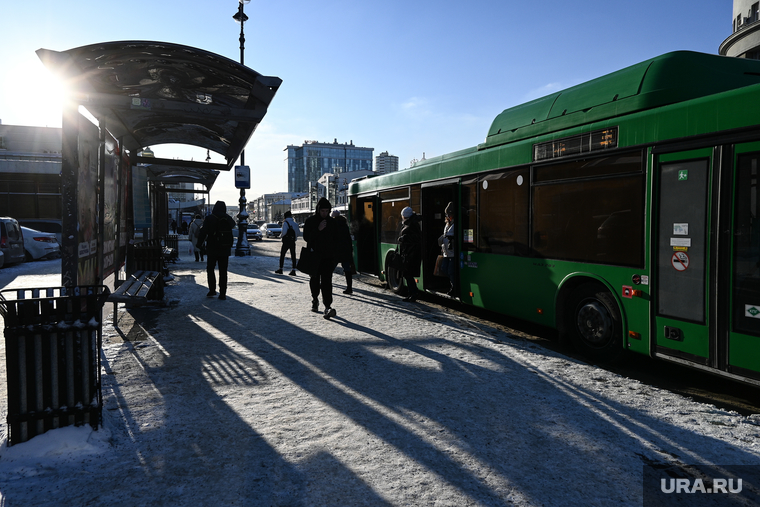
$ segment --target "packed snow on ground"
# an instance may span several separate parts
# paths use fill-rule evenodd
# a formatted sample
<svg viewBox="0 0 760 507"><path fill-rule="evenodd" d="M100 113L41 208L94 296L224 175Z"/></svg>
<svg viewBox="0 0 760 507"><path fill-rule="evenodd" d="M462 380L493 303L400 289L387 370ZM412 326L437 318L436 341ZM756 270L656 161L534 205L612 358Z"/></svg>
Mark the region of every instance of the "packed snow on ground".
<svg viewBox="0 0 760 507"><path fill-rule="evenodd" d="M208 299L204 267L186 256L172 270L164 307L133 311L136 323L120 308L118 328L112 325L112 304L104 307L102 370L103 424L96 432L88 427L55 429L16 446L0 446L0 505L193 505L309 506L314 505L382 505L435 506L492 505L547 506L642 505L644 464L692 464L753 465L760 463L760 416L744 417L593 367L492 327L419 303L407 303L375 285L355 282L354 295L343 295L344 277L334 275L336 317L330 321L311 311L307 277L273 274L277 261L270 257L231 257L228 300ZM0 269L0 285L18 287L55 286L60 263L50 261ZM5 392L1 393L0 415L7 413Z"/></svg>

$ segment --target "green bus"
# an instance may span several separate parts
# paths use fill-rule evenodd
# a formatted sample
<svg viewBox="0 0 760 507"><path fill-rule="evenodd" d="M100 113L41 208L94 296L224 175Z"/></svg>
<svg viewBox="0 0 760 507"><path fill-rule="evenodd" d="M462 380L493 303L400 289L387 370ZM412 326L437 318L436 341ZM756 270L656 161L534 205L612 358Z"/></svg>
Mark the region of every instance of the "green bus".
<svg viewBox="0 0 760 507"><path fill-rule="evenodd" d="M408 169L381 176L354 180L349 186L349 209L358 272L376 276L397 292L405 291L403 279L389 264L390 253L396 249L401 210L408 205L422 217L423 239L421 275L415 279L420 290L443 294L450 288L449 279L433 275L448 202L454 203L458 292L460 302L554 328L590 359L600 362L616 360L626 350L690 366L760 386L760 221L758 199L758 167L760 163L760 61L680 51L664 55L504 111L495 118L482 144L414 164Z"/></svg>

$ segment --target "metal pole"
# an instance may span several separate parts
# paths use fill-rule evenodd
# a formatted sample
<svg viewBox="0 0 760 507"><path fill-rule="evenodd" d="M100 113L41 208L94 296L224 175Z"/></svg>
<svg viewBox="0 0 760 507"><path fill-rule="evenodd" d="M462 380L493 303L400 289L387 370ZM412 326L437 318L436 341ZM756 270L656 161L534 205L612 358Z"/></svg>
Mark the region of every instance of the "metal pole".
<svg viewBox="0 0 760 507"><path fill-rule="evenodd" d="M245 256L250 255L250 247L247 241L247 228L248 222L247 201L245 195L245 189L241 187L240 192L238 222L238 239L235 251L235 256ZM244 46L245 42L244 31L244 23L247 19L244 13L244 5L243 1L239 1L239 9L237 14L233 17L240 22L241 27L239 40L240 44L240 63L244 66ZM245 166L245 154L243 149L240 156L240 162L241 166Z"/></svg>

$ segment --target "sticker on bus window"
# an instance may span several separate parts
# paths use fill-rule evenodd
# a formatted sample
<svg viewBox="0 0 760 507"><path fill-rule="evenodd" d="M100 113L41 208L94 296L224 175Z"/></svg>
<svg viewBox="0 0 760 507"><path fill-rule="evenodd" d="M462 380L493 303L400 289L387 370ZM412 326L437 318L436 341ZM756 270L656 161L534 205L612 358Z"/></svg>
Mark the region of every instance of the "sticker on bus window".
<svg viewBox="0 0 760 507"><path fill-rule="evenodd" d="M473 243L474 241L474 230L472 229L466 229L468 230L464 230L464 237L463 241L466 243Z"/></svg>
<svg viewBox="0 0 760 507"><path fill-rule="evenodd" d="M688 234L688 227L689 227L688 223L674 223L673 226L673 235L680 235L687 236Z"/></svg>
<svg viewBox="0 0 760 507"><path fill-rule="evenodd" d="M691 247L691 238L670 238L670 246Z"/></svg>
<svg viewBox="0 0 760 507"><path fill-rule="evenodd" d="M745 305L745 317L760 319L760 305Z"/></svg>

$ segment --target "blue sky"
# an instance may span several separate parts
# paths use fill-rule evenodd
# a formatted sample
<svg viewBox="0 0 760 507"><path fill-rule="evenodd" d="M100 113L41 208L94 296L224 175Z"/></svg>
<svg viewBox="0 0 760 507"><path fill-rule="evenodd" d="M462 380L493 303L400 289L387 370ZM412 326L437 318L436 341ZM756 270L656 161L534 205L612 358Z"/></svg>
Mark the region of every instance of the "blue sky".
<svg viewBox="0 0 760 507"><path fill-rule="evenodd" d="M687 50L716 54L720 43L731 34L732 4L730 0L629 1L598 0L528 2L508 0L433 1L429 0L368 2L343 0L289 1L253 0L247 6L245 65L262 74L280 77L284 81L265 118L247 145L246 162L251 166L252 188L245 193L249 200L264 193L286 190L285 146L307 140L349 142L399 156L400 167L408 167L412 159L436 156L482 143L493 119L504 109L670 51ZM106 40L159 40L193 46L239 60L239 26L232 18L239 4L234 0L145 1L79 0L75 2L45 1L4 3L0 28L4 41L0 74L0 119L4 124L60 126L60 108L49 96L48 78L34 51L40 48L61 51ZM236 205L239 196L232 175L224 173L211 191L211 200L223 199ZM205 152L172 146L153 146L159 157L205 158Z"/></svg>

